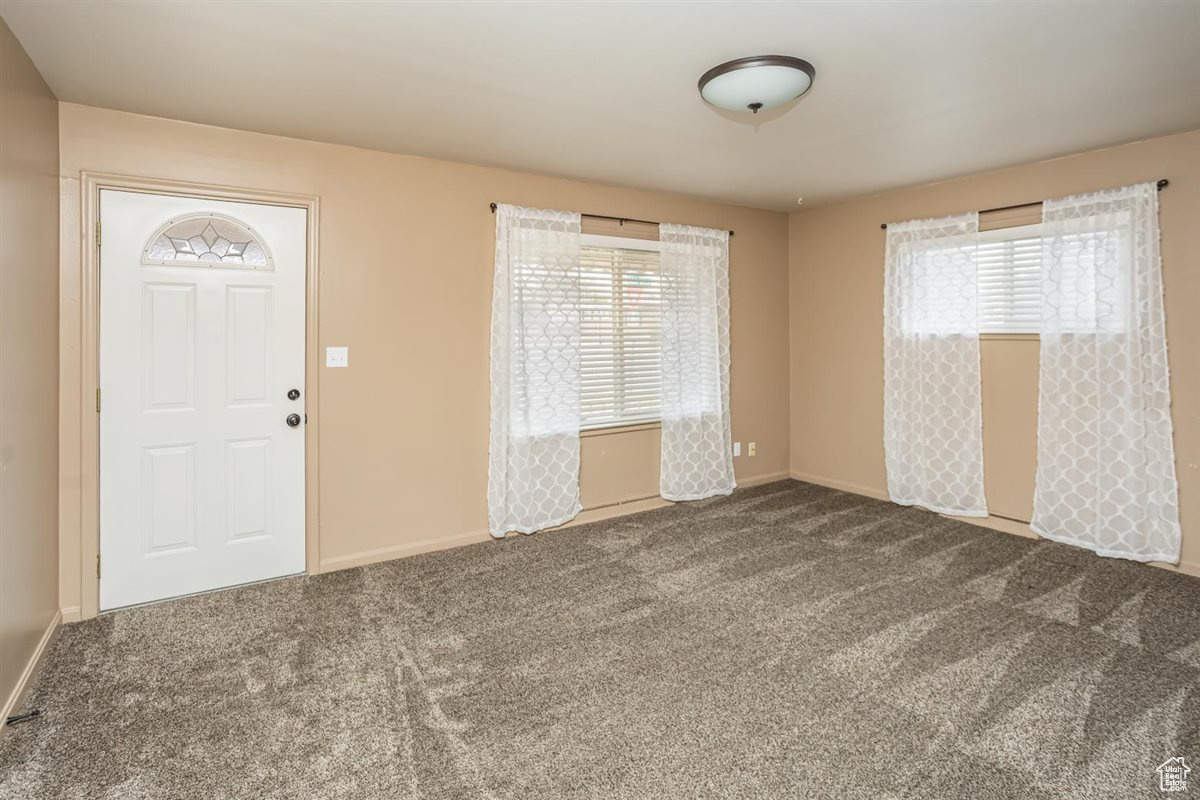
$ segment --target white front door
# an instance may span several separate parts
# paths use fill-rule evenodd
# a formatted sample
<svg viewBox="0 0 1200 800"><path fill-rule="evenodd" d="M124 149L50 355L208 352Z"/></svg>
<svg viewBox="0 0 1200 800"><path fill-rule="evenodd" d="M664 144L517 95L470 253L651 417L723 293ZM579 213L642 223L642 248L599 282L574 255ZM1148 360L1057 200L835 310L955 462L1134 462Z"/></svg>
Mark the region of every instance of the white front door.
<svg viewBox="0 0 1200 800"><path fill-rule="evenodd" d="M100 197L100 608L108 609L301 572L305 569L305 509L304 482L306 209L106 190Z"/></svg>

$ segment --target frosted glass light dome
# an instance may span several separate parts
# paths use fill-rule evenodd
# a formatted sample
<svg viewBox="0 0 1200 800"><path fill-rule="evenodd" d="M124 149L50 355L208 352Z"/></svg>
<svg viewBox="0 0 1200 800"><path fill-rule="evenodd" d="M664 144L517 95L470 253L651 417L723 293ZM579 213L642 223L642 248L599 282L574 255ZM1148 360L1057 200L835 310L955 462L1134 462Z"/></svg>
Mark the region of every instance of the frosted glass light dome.
<svg viewBox="0 0 1200 800"><path fill-rule="evenodd" d="M802 59L785 56L755 56L727 62L711 69L701 77L698 86L702 98L711 105L730 111L757 111L777 107L800 97L810 89L816 73L813 66Z"/></svg>

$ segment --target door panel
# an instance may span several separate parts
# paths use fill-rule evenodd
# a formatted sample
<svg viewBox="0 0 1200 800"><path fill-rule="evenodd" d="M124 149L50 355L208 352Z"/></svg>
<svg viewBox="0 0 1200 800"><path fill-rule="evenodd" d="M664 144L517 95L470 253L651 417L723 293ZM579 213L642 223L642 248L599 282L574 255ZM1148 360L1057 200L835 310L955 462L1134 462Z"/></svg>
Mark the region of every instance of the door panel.
<svg viewBox="0 0 1200 800"><path fill-rule="evenodd" d="M143 448L142 481L143 527L146 542L145 555L158 555L195 548L195 446L189 444L180 446Z"/></svg>
<svg viewBox="0 0 1200 800"><path fill-rule="evenodd" d="M271 454L272 443L270 439L259 439L231 442L227 444L227 461L226 480L228 503L228 537L230 541L245 540L270 536L272 532L270 524L270 482L272 473Z"/></svg>
<svg viewBox="0 0 1200 800"><path fill-rule="evenodd" d="M288 389L304 389L306 211L302 209L107 190L101 192L100 436L101 609L107 609L300 572L304 570L304 430L286 425L288 414L304 415L304 398L289 400Z"/></svg>
<svg viewBox="0 0 1200 800"><path fill-rule="evenodd" d="M143 370L142 381L145 392L145 410L192 409L194 402L195 304L197 287L193 284L176 284L159 283L143 285L142 329L143 353L142 366Z"/></svg>
<svg viewBox="0 0 1200 800"><path fill-rule="evenodd" d="M227 385L229 389L229 405L269 403L268 389L271 384L272 328L272 287L228 286L226 290Z"/></svg>

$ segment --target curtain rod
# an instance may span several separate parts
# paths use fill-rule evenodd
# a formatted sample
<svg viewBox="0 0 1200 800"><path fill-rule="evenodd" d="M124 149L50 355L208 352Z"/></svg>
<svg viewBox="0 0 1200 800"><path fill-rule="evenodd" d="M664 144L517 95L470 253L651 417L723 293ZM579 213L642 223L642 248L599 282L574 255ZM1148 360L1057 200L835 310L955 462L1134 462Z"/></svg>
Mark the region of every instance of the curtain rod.
<svg viewBox="0 0 1200 800"><path fill-rule="evenodd" d="M1032 202L985 209L978 212L981 214L1017 209L1040 204L1045 201L1035 201ZM1169 185L1169 179L1159 179L1156 184L1158 191L1161 191ZM881 229L886 230L888 226L886 222L880 225Z"/></svg>
<svg viewBox="0 0 1200 800"><path fill-rule="evenodd" d="M628 222L655 225L659 225L659 222L632 218L620 217L595 214L582 213L581 216L590 218L617 221L622 224ZM494 214L497 208L497 204L493 202L490 205L491 212ZM734 230L727 231L731 237L734 236Z"/></svg>

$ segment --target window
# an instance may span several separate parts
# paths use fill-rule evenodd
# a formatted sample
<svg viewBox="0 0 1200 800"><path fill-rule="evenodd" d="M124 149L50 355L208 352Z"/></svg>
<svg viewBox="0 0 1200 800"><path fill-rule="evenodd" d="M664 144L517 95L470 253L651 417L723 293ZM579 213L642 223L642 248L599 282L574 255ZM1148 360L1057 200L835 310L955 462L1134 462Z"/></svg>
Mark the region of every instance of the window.
<svg viewBox="0 0 1200 800"><path fill-rule="evenodd" d="M584 430L656 421L661 417L661 355L659 338L661 301L658 242L605 236L583 235L581 255L581 421Z"/></svg>
<svg viewBox="0 0 1200 800"><path fill-rule="evenodd" d="M1054 265L1053 284L1058 295L1069 300L1058 304L1052 309L1050 323L1055 333L1085 334L1118 333L1127 329L1132 287L1130 281L1133 259L1133 233L1125 220L1111 218L1068 225L1056 220L1053 231L1046 237L1044 251Z"/></svg>
<svg viewBox="0 0 1200 800"><path fill-rule="evenodd" d="M977 253L979 329L981 333L1005 333L1038 334L1040 326L1040 309L1041 295L1040 276L1042 256L1041 226L1036 224L1001 229L980 233Z"/></svg>
<svg viewBox="0 0 1200 800"><path fill-rule="evenodd" d="M215 266L245 269L273 270L272 260L265 245L249 227L231 217L213 213L198 213L171 219L157 230L144 249L142 263L148 266Z"/></svg>

